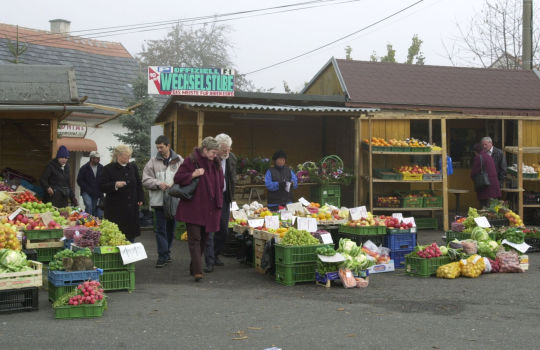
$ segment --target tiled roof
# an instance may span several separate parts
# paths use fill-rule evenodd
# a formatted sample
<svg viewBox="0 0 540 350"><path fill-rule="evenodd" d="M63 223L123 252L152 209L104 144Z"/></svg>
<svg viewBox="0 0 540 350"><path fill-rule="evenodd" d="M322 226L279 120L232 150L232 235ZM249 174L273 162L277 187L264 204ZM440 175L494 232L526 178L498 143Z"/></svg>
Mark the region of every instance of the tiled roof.
<svg viewBox="0 0 540 350"><path fill-rule="evenodd" d="M25 28L19 27L19 38L21 42L28 40L28 49L19 57L22 64L68 65L74 68L79 97L88 96L87 102L116 107L127 107L125 100L132 92L131 86L138 72L138 63L121 44L115 43L84 39ZM13 57L8 48L8 42L13 43L15 26L0 24L0 64L9 64Z"/></svg>
<svg viewBox="0 0 540 350"><path fill-rule="evenodd" d="M441 109L483 110L518 111L524 112L531 111L540 111L540 80L535 71L453 67L370 62L339 59L335 60L340 75L351 104L365 106L398 108L402 106L415 107L433 107Z"/></svg>

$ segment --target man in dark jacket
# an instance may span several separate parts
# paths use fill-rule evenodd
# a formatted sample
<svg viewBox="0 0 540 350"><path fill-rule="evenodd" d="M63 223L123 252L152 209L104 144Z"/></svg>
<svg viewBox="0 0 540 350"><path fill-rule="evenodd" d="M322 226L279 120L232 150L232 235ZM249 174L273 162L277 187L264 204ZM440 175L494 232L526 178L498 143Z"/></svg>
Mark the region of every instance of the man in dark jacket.
<svg viewBox="0 0 540 350"><path fill-rule="evenodd" d="M66 147L62 145L58 150L55 159L50 160L45 170L40 179L40 183L46 194L46 199L52 202L53 206L61 208L68 206L68 200L71 200L71 204L75 206L78 204L71 186L70 179L70 171L68 162L69 152Z"/></svg>
<svg viewBox="0 0 540 350"><path fill-rule="evenodd" d="M505 156L503 151L493 146L493 140L489 137L484 137L481 141L484 151L488 153L492 157L494 161L500 186L503 187L507 169L507 164Z"/></svg>
<svg viewBox="0 0 540 350"><path fill-rule="evenodd" d="M218 156L224 175L223 204L220 222L220 230L210 234L209 238L206 243L205 256L205 261L206 267L204 271L209 272L213 271L214 266L222 266L225 264L219 259L219 255L222 251L225 244L228 233L228 226L230 214L230 205L233 200L235 188L237 159L235 155L231 153L232 139L226 134L221 133L215 137L219 144Z"/></svg>
<svg viewBox="0 0 540 350"><path fill-rule="evenodd" d="M274 166L267 170L265 177L265 185L268 190L268 207L271 211L275 211L279 210L279 206L284 206L287 204L292 202L293 197L291 189L296 189L298 185L297 177L292 169L285 165L287 157L285 151L280 150L275 152L272 158L274 162Z"/></svg>
<svg viewBox="0 0 540 350"><path fill-rule="evenodd" d="M103 170L103 166L100 162L100 154L93 150L90 154L90 160L80 168L77 178L77 184L79 185L85 208L85 211L90 214L101 218L103 213L97 206L98 199L103 197L103 194L99 188L99 179L101 176Z"/></svg>

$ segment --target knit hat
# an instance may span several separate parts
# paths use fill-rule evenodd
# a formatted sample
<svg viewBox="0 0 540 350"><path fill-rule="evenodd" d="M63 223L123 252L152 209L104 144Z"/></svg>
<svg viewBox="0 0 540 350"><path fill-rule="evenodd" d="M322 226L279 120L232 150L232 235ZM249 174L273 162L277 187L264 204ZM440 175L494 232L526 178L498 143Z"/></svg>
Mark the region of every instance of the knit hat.
<svg viewBox="0 0 540 350"><path fill-rule="evenodd" d="M273 162L274 161L280 158L287 159L286 153L283 151L281 150L277 150L272 157Z"/></svg>
<svg viewBox="0 0 540 350"><path fill-rule="evenodd" d="M56 156L57 160L59 158L69 158L69 152L67 148L63 145L61 145L58 150Z"/></svg>
<svg viewBox="0 0 540 350"><path fill-rule="evenodd" d="M94 158L100 158L100 154L96 151L91 151L89 155L90 158L96 157Z"/></svg>

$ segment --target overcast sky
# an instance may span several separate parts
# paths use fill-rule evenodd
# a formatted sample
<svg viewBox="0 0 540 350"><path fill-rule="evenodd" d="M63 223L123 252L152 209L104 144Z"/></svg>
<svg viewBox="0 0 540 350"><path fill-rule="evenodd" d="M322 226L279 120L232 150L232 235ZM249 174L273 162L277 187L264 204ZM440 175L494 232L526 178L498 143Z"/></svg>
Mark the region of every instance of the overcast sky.
<svg viewBox="0 0 540 350"><path fill-rule="evenodd" d="M358 60L368 60L374 50L380 56L385 55L388 42L394 45L398 61L404 61L413 35L417 34L423 42L422 49L428 65L450 65L443 43L452 46L452 40L459 36L456 22L466 26L474 15L478 14L486 0L425 0L419 4L396 16L331 46L295 60L248 76L255 86L279 92L283 91L283 80L287 81L292 90L299 91L331 57L344 58L346 45L352 46L352 58ZM341 0L327 6L264 16L243 15L248 18L220 22L230 27L228 38L234 47L230 55L237 69L244 74L296 56L333 41L380 20L416 2L418 0L363 0L348 2ZM303 0L223 0L175 1L155 0L151 1L133 0L128 1L100 0L88 1L28 0L17 2L3 0L0 6L0 22L43 30L49 30L49 20L59 18L71 21L72 32L97 28L180 19L264 8L307 1ZM169 28L143 32L129 33L98 38L100 40L121 42L133 56L140 52L143 41L164 38Z"/></svg>

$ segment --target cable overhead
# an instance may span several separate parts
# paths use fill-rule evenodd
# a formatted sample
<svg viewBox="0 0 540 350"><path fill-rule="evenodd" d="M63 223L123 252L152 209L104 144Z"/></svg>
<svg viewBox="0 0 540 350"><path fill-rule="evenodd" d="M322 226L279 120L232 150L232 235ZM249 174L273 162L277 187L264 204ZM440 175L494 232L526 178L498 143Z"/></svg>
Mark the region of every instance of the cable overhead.
<svg viewBox="0 0 540 350"><path fill-rule="evenodd" d="M391 18L419 4L425 0L420 0L389 15L360 29L332 41L328 43L293 57L258 69L242 74L244 76L259 72L282 64L289 62L312 53L327 47L336 43L359 33L370 28Z"/></svg>

